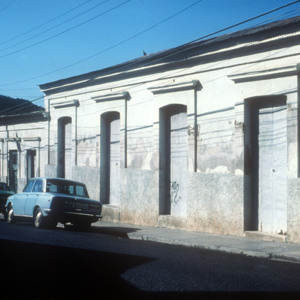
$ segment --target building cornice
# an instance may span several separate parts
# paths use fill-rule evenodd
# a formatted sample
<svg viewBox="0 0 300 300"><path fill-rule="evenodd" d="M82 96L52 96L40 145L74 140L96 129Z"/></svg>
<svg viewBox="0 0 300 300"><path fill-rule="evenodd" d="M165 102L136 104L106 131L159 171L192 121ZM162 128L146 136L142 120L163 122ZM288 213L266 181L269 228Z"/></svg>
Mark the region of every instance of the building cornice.
<svg viewBox="0 0 300 300"><path fill-rule="evenodd" d="M300 64L297 64L297 65L275 68L263 70L258 70L249 72L234 74L228 75L228 78L235 82L236 83L240 83L254 81L269 79L279 78L282 77L295 76L299 74L300 68Z"/></svg>
<svg viewBox="0 0 300 300"><path fill-rule="evenodd" d="M78 100L66 100L68 101L57 102L51 103L51 106L55 108L56 109L71 107L78 107L80 104Z"/></svg>
<svg viewBox="0 0 300 300"><path fill-rule="evenodd" d="M131 99L130 95L126 90L125 92L115 93L108 94L96 96L91 97L91 99L95 101L96 103L103 102L119 100L129 100Z"/></svg>
<svg viewBox="0 0 300 300"><path fill-rule="evenodd" d="M182 83L178 83L169 85L159 86L147 88L155 95L156 94L160 94L174 92L180 91L200 89L198 88L202 86L198 80L195 80L191 81Z"/></svg>

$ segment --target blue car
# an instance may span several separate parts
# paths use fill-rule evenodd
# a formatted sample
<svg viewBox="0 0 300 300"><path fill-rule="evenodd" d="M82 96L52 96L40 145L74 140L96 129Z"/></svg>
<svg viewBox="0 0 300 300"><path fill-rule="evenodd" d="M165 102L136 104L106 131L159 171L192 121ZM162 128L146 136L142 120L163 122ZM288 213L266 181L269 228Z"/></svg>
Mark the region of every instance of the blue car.
<svg viewBox="0 0 300 300"><path fill-rule="evenodd" d="M6 209L5 218L8 223L14 223L17 219L32 218L35 228L55 228L58 222L63 224L70 223L79 228L86 229L90 227L92 223L96 222L101 218L102 204L100 201L90 199L86 187L83 183L57 178L31 178L28 182L24 189L21 193L14 194L7 199L5 207Z"/></svg>

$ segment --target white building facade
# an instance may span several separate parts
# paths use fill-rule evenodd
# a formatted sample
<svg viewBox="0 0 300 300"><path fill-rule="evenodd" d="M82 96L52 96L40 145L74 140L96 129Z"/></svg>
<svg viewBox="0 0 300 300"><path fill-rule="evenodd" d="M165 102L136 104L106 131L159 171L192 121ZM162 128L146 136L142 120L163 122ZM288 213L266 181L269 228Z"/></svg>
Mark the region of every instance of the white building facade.
<svg viewBox="0 0 300 300"><path fill-rule="evenodd" d="M281 234L291 241L300 242L299 163L299 106L300 18L298 17L203 41L193 43L157 53L105 69L41 85L41 89L45 95L45 106L49 119L42 138L46 141L44 175L63 177L86 182L91 197L101 200L104 204L103 214L105 220L154 226L164 226L204 232L241 236L247 231Z"/></svg>

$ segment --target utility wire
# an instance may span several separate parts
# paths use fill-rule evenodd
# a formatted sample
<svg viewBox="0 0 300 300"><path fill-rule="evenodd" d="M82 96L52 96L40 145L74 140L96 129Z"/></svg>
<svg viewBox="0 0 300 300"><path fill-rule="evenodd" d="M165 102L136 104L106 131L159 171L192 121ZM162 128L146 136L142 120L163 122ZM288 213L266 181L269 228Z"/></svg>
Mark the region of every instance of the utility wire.
<svg viewBox="0 0 300 300"><path fill-rule="evenodd" d="M38 75L29 79L27 79L20 81L8 84L2 85L0 86L13 85L29 81L46 76L50 75L54 73L59 72L63 70L79 64L102 54L119 46L143 34L160 25L164 23L182 13L191 8L202 1L204 0L199 0L184 8L168 17L157 23L137 33L132 36L113 45L94 54L75 62L66 66L60 68L53 71Z"/></svg>
<svg viewBox="0 0 300 300"><path fill-rule="evenodd" d="M92 0L88 0L71 9L49 20L37 26L30 29L15 36L5 41L0 43L0 46L8 43L22 36L26 35L31 32L44 26L62 17L79 8L87 3L91 1Z"/></svg>
<svg viewBox="0 0 300 300"><path fill-rule="evenodd" d="M210 34L203 36L188 43L183 45L183 46L194 43L201 40L205 39L212 36L228 30L241 25L257 19L267 15L274 12L290 6L300 2L300 0L298 0L293 2L292 2L274 9L246 20L235 24L222 29Z"/></svg>
<svg viewBox="0 0 300 300"><path fill-rule="evenodd" d="M8 4L4 5L1 9L0 7L0 13L3 11L15 1L16 0L14 0L10 1Z"/></svg>
<svg viewBox="0 0 300 300"><path fill-rule="evenodd" d="M0 56L0 59L11 55L15 54L33 47L47 41L57 37L74 29L86 24L87 23L92 21L124 5L130 1L131 0L127 0L121 3L95 16L76 25L63 31L53 35L38 42L32 44L23 48L13 51L4 55Z"/></svg>
<svg viewBox="0 0 300 300"><path fill-rule="evenodd" d="M295 1L291 3L272 10L255 17L248 19L244 21L231 26L230 27L231 28L232 28L241 24L243 24L250 21L266 15L271 13L280 9L282 9L290 5L300 2L300 0L299 1ZM146 31L150 30L150 28L153 28L164 22L164 19L163 21L160 22L131 37L125 40L133 39L132 38L141 34ZM168 56L171 56L179 53L183 50L181 50L175 53L172 53ZM40 97L31 101L29 102L33 102L41 99L44 97ZM220 32L228 29L229 27L228 27L226 28L217 32ZM201 0L191 5L192 6L203 0ZM169 17L165 19L166 21L167 20L171 18L172 16ZM41 76L37 76L36 78L38 78L45 75L39 75ZM203 38L204 37L197 39L197 41ZM181 12L179 12L174 15L177 15ZM187 45L191 43L193 43L192 42L185 44ZM212 35L217 33L213 33L209 35ZM188 8L181 10L183 11L187 9ZM134 64L135 64L135 62L131 63ZM57 71L55 71L51 72L52 73ZM47 73L47 75L50 74L50 73ZM31 80L33 79L29 79L27 80ZM125 41L126 40L122 41L125 42ZM95 56L99 54L94 55ZM160 59L161 58L157 59L160 60ZM80 63L82 61L81 59ZM128 65L125 66L128 67ZM62 69L61 67L60 71ZM182 47L177 47L180 48ZM114 72L116 71L115 69Z"/></svg>
<svg viewBox="0 0 300 300"><path fill-rule="evenodd" d="M0 52L2 52L6 50L14 47L21 44L33 39L58 27L68 22L72 21L76 18L90 11L95 9L95 8L104 4L111 0L105 0L90 8L60 23L49 28L26 39L9 46L5 48L0 49Z"/></svg>
<svg viewBox="0 0 300 300"><path fill-rule="evenodd" d="M155 24L132 36L113 45L94 54L73 63L60 68L53 71L42 74L20 81L4 85L0 85L2 86L13 85L22 83L53 74L54 73L59 72L65 69L69 68L86 61L112 49L117 47L133 39L154 28L172 18L191 7L201 2L201 0L194 3L188 7L178 12ZM180 49L185 47L184 46L192 44L196 42L225 31L234 28L238 26L262 17L282 9L300 2L300 0L298 0L287 4L271 10L264 13L243 21L222 29L201 37L188 43L182 45L173 49L174 53L169 53L165 58L178 54L183 50ZM136 64L140 62L133 62L132 65ZM162 59L158 58L157 61ZM130 66L130 65L126 65L126 67ZM124 67L120 67L121 70ZM108 71L106 75L110 73ZM148 65L145 64L141 66ZM153 60L150 62L153 63Z"/></svg>

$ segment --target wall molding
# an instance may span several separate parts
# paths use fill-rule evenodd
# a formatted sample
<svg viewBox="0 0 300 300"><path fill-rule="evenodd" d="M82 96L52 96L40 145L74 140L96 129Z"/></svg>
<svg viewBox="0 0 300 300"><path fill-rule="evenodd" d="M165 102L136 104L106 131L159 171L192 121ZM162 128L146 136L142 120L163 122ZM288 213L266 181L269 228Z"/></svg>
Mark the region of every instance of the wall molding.
<svg viewBox="0 0 300 300"><path fill-rule="evenodd" d="M235 83L239 83L255 81L269 79L291 76L295 76L299 73L300 69L300 64L296 64L298 65L288 66L264 70L260 70L249 72L228 75L228 78L235 82Z"/></svg>
<svg viewBox="0 0 300 300"><path fill-rule="evenodd" d="M160 94L173 92L189 90L195 90L201 88L201 85L199 81L198 80L194 80L192 81L181 83L179 83L168 85L161 86L151 87L147 89L152 92L155 96L155 94Z"/></svg>

